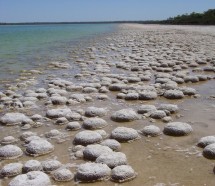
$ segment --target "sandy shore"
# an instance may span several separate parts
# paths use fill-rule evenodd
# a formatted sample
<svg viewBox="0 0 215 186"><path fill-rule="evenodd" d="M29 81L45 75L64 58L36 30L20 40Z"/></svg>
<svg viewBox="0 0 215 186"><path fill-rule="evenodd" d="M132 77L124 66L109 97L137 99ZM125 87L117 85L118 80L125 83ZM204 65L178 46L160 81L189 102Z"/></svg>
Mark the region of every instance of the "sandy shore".
<svg viewBox="0 0 215 186"><path fill-rule="evenodd" d="M7 164L18 162L25 167L28 160L37 160L39 165L37 171L46 173L44 184L63 185L68 186L85 180L93 183L81 183L81 185L109 186L118 185L118 181L125 181L122 185L148 186L191 185L200 186L205 185L210 186L214 185L214 167L215 151L212 146L208 155L204 147L199 147L198 143L201 138L207 136L214 136L215 106L215 42L214 38L215 26L172 26L129 24L120 24L116 32L95 38L87 43L81 43L68 52L68 57L61 60L52 62L44 69L35 69L22 73L18 83L7 85L4 91L0 92L0 101L1 111L0 115L1 129L0 136L1 144L0 148L1 168L1 174L4 178L6 173L2 173ZM1 179L1 185L7 185L14 182L18 186L16 180L19 174L24 174L22 168L18 167L11 179ZM51 173L46 171L45 162L56 159L59 166L53 167ZM131 168L125 166L124 170L128 174L122 174L113 169L125 164ZM16 153L10 153L10 149L2 149L8 144L12 144ZM70 178L63 183L55 180ZM101 167L94 169L99 163L103 163ZM59 173L59 168L68 170ZM204 143L215 143L213 139ZM85 164L90 161L98 164ZM99 179L108 181L94 182ZM6 174L13 174L13 169ZM26 183L31 183L28 179Z"/></svg>

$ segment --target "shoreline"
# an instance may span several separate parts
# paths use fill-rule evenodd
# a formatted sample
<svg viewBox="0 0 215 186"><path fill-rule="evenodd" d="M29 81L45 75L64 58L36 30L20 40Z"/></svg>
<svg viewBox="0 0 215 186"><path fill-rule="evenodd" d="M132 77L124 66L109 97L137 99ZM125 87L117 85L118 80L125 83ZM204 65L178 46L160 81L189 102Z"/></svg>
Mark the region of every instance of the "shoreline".
<svg viewBox="0 0 215 186"><path fill-rule="evenodd" d="M0 120L6 113L17 112L25 114L31 121L9 127L4 122L1 126L0 140L9 135L13 136L19 141L14 144L25 151L24 141L20 140L20 136L27 131L32 132L51 143L55 147L54 151L43 156L33 157L25 154L14 160L2 160L2 166L12 162L18 161L24 164L28 159L35 159L41 162L50 159L57 159L76 175L78 165L86 162L83 158L83 147L74 152L74 138L78 133L87 129L83 123L90 118L86 112L94 113L99 118L103 119L107 124L103 126L96 127L96 123L91 127L103 137L102 141L111 138L112 131L118 127L132 128L137 132L139 137L133 139L128 143L122 143L119 151L125 154L129 165L138 173L137 177L122 185L142 185L146 186L157 185L210 185L214 184L213 161L207 159L202 156L203 149L196 146L201 137L214 135L214 113L215 105L213 96L215 95L215 71L214 67L215 57L213 50L215 44L213 40L215 27L196 30L197 27L156 25L120 24L117 32L109 33L93 38L86 46L84 42L68 51L65 59L60 62L50 63L47 67L50 73L41 76L39 71L32 71L32 75L25 77L31 77L32 81L28 79L22 80L19 89L9 88L1 92L1 107ZM187 122L193 129L192 133L186 136L176 137L166 135L162 132L168 122ZM125 108L133 110L131 117L128 113L129 122L120 122L112 119L114 114ZM150 125L156 125L160 130L160 134L156 137L147 137L143 135L143 128ZM70 116L60 114L53 117L48 116L51 109L69 109ZM170 99L164 95L169 89L177 90L183 96L177 99ZM163 104L170 104L178 106L178 110L173 113L165 109L158 109ZM152 112L140 114L140 108L145 105L152 105L156 108ZM81 185L110 186L114 184L111 180ZM78 122L81 127L76 130L66 130L69 122ZM2 186L7 185L11 179L1 181ZM64 186L75 184L75 181L65 182ZM37 75L42 83L36 85ZM61 183L52 180L52 184L57 185ZM154 116L154 111L158 114L160 119ZM55 133L49 133L54 129L59 131ZM47 137L47 133L54 136L51 138ZM164 117L159 116L161 110ZM89 107L97 108L92 111ZM26 87L21 85L26 82ZM35 78L31 76L35 73Z"/></svg>

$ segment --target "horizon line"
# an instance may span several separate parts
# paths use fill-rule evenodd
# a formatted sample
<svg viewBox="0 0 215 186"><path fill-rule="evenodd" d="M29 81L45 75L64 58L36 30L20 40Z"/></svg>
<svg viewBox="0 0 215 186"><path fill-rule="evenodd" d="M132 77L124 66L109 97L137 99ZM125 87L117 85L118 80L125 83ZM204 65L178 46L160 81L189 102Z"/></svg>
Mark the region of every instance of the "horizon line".
<svg viewBox="0 0 215 186"><path fill-rule="evenodd" d="M0 25L6 24L6 25L25 24L90 24L95 23L93 24L99 23L97 24L106 23L139 23L137 22L141 23L154 22L159 22L163 20L140 20L128 21L124 20L126 21L71 21L73 22L65 21L61 21L63 22L57 21L58 22L50 21L43 21L39 22L41 21L31 22L0 22Z"/></svg>

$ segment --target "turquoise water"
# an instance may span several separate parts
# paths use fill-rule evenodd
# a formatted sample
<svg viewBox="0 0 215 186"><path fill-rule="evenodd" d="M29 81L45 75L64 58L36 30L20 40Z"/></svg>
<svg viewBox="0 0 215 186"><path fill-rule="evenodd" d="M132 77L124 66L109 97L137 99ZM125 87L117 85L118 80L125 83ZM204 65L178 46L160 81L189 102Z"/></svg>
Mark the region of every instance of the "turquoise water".
<svg viewBox="0 0 215 186"><path fill-rule="evenodd" d="M56 54L56 52L58 56L62 48L68 45L71 45L75 42L83 40L103 33L110 32L114 30L115 26L114 24L58 24L54 25L17 25L19 26L12 25L8 25L0 26L0 62L1 66L0 71L0 80L5 80L13 78L22 70L31 69L39 63L45 63L53 58Z"/></svg>

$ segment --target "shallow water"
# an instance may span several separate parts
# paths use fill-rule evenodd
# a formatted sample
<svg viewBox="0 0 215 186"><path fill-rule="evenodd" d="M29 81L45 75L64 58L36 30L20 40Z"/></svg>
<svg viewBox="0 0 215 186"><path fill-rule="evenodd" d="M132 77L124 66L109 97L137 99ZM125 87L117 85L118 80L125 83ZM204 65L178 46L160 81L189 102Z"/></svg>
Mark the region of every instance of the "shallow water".
<svg viewBox="0 0 215 186"><path fill-rule="evenodd" d="M11 80L15 77L23 70L28 70L42 65L46 65L48 62L58 60L59 57L64 59L65 55L65 49L69 49L73 46L77 45L81 40L85 40L105 33L114 31L116 25L112 24L74 24L70 25L66 24L57 25L4 25L0 26L0 62L1 66L0 71L0 81L5 80L3 81Z"/></svg>

